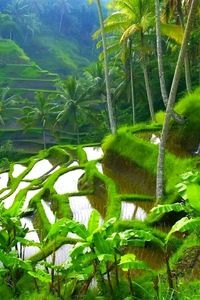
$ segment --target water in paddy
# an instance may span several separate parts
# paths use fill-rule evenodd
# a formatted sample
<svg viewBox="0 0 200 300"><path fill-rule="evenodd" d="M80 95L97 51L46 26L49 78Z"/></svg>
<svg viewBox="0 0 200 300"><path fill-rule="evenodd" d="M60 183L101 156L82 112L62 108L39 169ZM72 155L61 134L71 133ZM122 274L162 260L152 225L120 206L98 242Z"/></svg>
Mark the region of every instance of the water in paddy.
<svg viewBox="0 0 200 300"><path fill-rule="evenodd" d="M101 159L103 154L101 148L85 147L84 150L87 156L88 160L97 160L96 167L100 173L103 173L114 180L117 186L118 192L122 194L137 193L136 185L137 181L133 172L122 163L118 162L118 164L113 166L105 163L102 165L98 160ZM75 220L87 226L89 218L93 208L97 209L101 216L101 223L105 217L107 204L105 186L100 182L96 194L91 196L81 196L73 195L69 197L69 203L73 218ZM46 158L35 163L34 167L27 173L19 184L16 190L7 198L3 202L5 209L11 208L15 200L15 197L22 188L27 188L32 180L40 177L47 173L51 174L52 165ZM79 168L77 161L74 161L68 168L75 167L76 169L67 172L58 177L54 184L54 188L57 193L61 195L68 193L74 193L78 192L78 184L79 180L84 173L83 169ZM152 206L152 202L146 201L136 201L132 202L122 201L121 206L121 219L126 220L130 220L135 219L144 220L148 212ZM160 254L155 252L156 250L151 251L146 249L137 251L140 257L139 258L146 258L148 262L150 261L152 266L155 267L160 266L161 259ZM34 228L32 217L25 217L21 219L22 226L25 226L29 228L29 232L25 238L39 243L39 239L36 228ZM41 203L50 224L56 223L56 218L51 203L41 199ZM57 250L55 254L55 260L58 265L68 258L68 251L73 246L65 245ZM11 190L3 191L7 187L8 179L8 173L0 174L0 185L1 189L0 194L0 199L5 192L7 193ZM21 209L27 209L31 200L41 189L37 189L35 190L29 190L26 195L26 198ZM30 257L39 251L39 248L33 246L29 246L23 249L23 254L26 259ZM12 176L15 178L20 175L25 171L26 167L15 163ZM52 261L52 255L49 255L48 261ZM148 194L152 195L152 190L150 190ZM59 170L58 166L54 171Z"/></svg>

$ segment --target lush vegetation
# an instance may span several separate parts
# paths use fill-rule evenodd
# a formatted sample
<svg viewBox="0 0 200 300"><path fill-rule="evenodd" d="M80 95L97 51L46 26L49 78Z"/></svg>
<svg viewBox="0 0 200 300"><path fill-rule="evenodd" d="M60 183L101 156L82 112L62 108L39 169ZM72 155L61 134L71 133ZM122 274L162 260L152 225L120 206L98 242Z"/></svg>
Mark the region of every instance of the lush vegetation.
<svg viewBox="0 0 200 300"><path fill-rule="evenodd" d="M0 297L5 300L48 299L99 299L128 300L132 299L173 300L199 299L200 276L199 272L200 250L200 133L199 42L200 38L199 19L200 8L198 0L183 1L157 0L113 0L109 1L81 0L1 0L0 7L0 221Z"/></svg>

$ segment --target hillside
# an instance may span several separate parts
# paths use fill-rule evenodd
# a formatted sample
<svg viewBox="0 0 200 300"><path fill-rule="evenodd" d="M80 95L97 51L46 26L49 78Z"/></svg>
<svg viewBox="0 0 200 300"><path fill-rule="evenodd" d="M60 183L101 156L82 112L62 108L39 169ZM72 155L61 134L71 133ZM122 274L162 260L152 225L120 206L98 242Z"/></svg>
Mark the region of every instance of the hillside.
<svg viewBox="0 0 200 300"><path fill-rule="evenodd" d="M96 59L97 55L95 52L95 43L92 41L91 36L98 26L98 19L95 5L88 6L87 1L41 1L40 3L29 1L27 3L23 1L4 1L0 5L0 37L6 39L13 39L20 47L24 49L28 56L41 67L55 73L65 76L71 74L78 74L87 66Z"/></svg>
<svg viewBox="0 0 200 300"><path fill-rule="evenodd" d="M39 66L52 72L58 73L60 75L65 76L71 74L75 74L79 73L94 60L94 54L91 60L92 53L91 48L86 45L82 46L78 43L78 41L73 39L67 38L61 35L56 37L56 34L50 31L51 32L45 32L37 36L33 41L28 43L23 46L25 50L28 54Z"/></svg>
<svg viewBox="0 0 200 300"><path fill-rule="evenodd" d="M19 47L14 41L10 40L2 39L0 42L0 59L1 63L0 74L0 88L9 87L10 89L10 94L18 95L29 98L33 98L35 91L43 91L47 93L51 93L56 89L55 84L58 79L58 75L54 74L42 69L33 61L26 55L22 48Z"/></svg>

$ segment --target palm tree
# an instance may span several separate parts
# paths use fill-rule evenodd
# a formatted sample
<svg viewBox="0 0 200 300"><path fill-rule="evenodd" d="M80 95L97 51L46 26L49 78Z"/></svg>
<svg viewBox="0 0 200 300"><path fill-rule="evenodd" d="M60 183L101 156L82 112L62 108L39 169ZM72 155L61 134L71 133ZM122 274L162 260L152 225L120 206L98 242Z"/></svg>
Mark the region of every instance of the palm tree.
<svg viewBox="0 0 200 300"><path fill-rule="evenodd" d="M82 85L74 76L70 76L64 81L59 83L58 90L58 99L60 99L61 105L59 105L55 126L59 124L65 125L73 127L73 132L76 136L78 145L80 142L80 125L87 121L89 116L91 115L91 108L100 103L102 103L102 100L91 99L91 89L93 86L93 82L90 86Z"/></svg>
<svg viewBox="0 0 200 300"><path fill-rule="evenodd" d="M38 92L35 97L36 102L34 107L29 105L25 106L24 106L23 110L24 116L18 121L22 124L23 124L25 129L27 129L33 126L34 125L38 125L42 127L42 134L43 144L44 150L46 147L46 137L47 125L52 122L50 122L51 117L53 113L57 107L54 103L50 102L50 98L45 95L44 93L40 92Z"/></svg>
<svg viewBox="0 0 200 300"><path fill-rule="evenodd" d="M53 5L57 8L58 8L60 14L59 25L59 33L61 33L62 28L63 24L64 16L67 12L70 12L71 5L69 4L69 0L59 0L55 2L54 3Z"/></svg>
<svg viewBox="0 0 200 300"><path fill-rule="evenodd" d="M30 32L33 37L35 33L40 31L40 22L37 16L34 12L31 11L32 6L31 5L27 0L15 0L10 3L7 7L7 11L12 17L13 21L17 24L20 29L21 33L24 37L24 40L26 40Z"/></svg>
<svg viewBox="0 0 200 300"><path fill-rule="evenodd" d="M167 92L165 79L164 72L163 59L162 50L161 37L161 33L160 10L160 2L159 0L155 0L155 7L156 25L156 35L157 49L157 53L158 65L160 84L161 92L164 104L167 105L168 98L168 94Z"/></svg>
<svg viewBox="0 0 200 300"><path fill-rule="evenodd" d="M152 50L148 47L146 41L145 34L151 26L153 22L153 4L152 0L149 1L145 0L128 0L124 1L120 0L116 0L114 3L118 11L114 13L106 19L105 24L105 28L106 32L111 33L116 32L121 33L120 40L122 47L129 47L130 75L132 75L132 53L133 49L137 55L141 65L144 77L145 84L149 107L149 109L152 120L154 120L154 111L152 95L148 71L148 58L149 54ZM133 83L131 87L132 95L132 101L134 100L133 89Z"/></svg>
<svg viewBox="0 0 200 300"><path fill-rule="evenodd" d="M108 113L110 125L111 132L114 133L116 132L116 124L115 120L114 115L112 104L111 94L110 85L109 74L108 61L108 57L106 47L107 49L106 44L105 31L104 26L102 9L100 0L96 0L96 2L98 10L99 19L101 31L102 40L104 59L104 65L105 79L106 87L107 101ZM91 4L95 1L93 0L88 0L89 4Z"/></svg>
<svg viewBox="0 0 200 300"><path fill-rule="evenodd" d="M11 40L12 36L12 31L14 30L18 30L18 29L15 23L12 18L13 17L7 14L0 13L0 25L1 23L0 30L0 38L4 37L4 38L8 36L9 33L9 37Z"/></svg>
<svg viewBox="0 0 200 300"><path fill-rule="evenodd" d="M157 56L158 66L160 85L162 98L164 103L165 107L167 107L168 97L168 93L166 87L165 75L164 70L163 59L162 50L161 35L161 31L160 12L160 4L159 0L155 0L155 7L156 27L156 36L157 52ZM179 115L176 112L172 111L172 116L176 122L180 123L180 124L184 123L184 119Z"/></svg>
<svg viewBox="0 0 200 300"><path fill-rule="evenodd" d="M191 4L191 0L187 1L179 0L173 1L175 0L165 0L165 11L170 11L172 15L176 18L176 22L181 25L182 29L184 29L185 25L183 9L184 7L184 5L187 9L188 10ZM185 74L186 87L189 94L192 90L191 76L190 67L189 56L188 49L185 54L184 60ZM178 15L178 19L177 17Z"/></svg>
<svg viewBox="0 0 200 300"><path fill-rule="evenodd" d="M0 98L0 121L1 125L5 126L5 121L13 117L13 110L16 105L16 101L17 99L16 95L9 95L10 93L10 88L8 87L1 89Z"/></svg>
<svg viewBox="0 0 200 300"><path fill-rule="evenodd" d="M159 150L157 166L157 170L156 193L156 197L159 201L163 197L164 189L164 166L165 152L165 148L169 130L170 123L172 112L173 107L176 97L177 89L180 77L182 64L184 60L186 50L187 50L188 43L190 35L192 22L192 18L193 18L197 7L198 1L199 0L192 0L187 22L184 34L184 36L179 55L174 75L170 93L169 98L167 105L165 121L163 126L160 145L159 146Z"/></svg>

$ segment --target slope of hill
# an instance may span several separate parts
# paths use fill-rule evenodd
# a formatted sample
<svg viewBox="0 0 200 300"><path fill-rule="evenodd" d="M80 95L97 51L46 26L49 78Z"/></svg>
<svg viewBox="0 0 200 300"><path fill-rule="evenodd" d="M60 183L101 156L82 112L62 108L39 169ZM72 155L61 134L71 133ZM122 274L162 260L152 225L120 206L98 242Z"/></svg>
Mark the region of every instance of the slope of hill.
<svg viewBox="0 0 200 300"><path fill-rule="evenodd" d="M20 95L25 97L32 98L35 92L40 90L48 93L52 92L56 89L55 84L58 79L58 75L54 74L42 69L29 58L24 52L15 42L11 40L4 39L0 41L0 60L1 64L0 73L0 88L9 87L11 92L17 95Z"/></svg>
<svg viewBox="0 0 200 300"><path fill-rule="evenodd" d="M31 43L27 43L24 47L25 50L32 59L40 66L50 71L51 72L55 72L59 74L64 76L80 72L83 68L90 64L91 55L92 51L86 45L83 47L79 45L77 41L65 37L61 35L59 36L54 35L50 30L48 33L43 33L37 36Z"/></svg>

